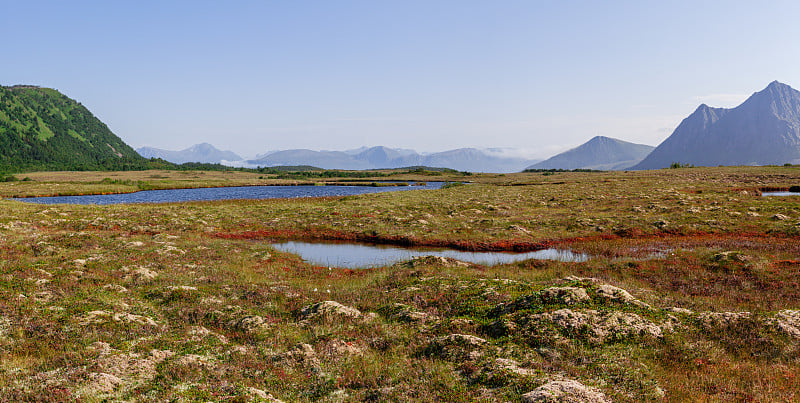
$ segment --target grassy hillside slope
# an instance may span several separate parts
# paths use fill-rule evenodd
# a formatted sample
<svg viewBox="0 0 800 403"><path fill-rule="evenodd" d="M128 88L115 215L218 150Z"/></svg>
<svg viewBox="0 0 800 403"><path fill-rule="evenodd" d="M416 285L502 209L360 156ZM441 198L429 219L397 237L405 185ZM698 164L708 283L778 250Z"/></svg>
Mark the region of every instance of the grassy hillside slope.
<svg viewBox="0 0 800 403"><path fill-rule="evenodd" d="M0 87L0 169L8 171L37 170L97 170L142 168L147 161L115 135L83 105L52 89L29 86Z"/></svg>

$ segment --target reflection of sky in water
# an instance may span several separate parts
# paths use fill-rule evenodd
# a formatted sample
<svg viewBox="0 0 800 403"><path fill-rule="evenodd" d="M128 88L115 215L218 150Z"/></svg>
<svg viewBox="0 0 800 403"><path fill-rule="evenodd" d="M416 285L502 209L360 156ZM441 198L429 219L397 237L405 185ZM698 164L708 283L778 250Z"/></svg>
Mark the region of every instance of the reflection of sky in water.
<svg viewBox="0 0 800 403"><path fill-rule="evenodd" d="M100 205L111 204L150 203L244 199L296 198L305 197L345 196L362 194L423 189L438 189L444 184L440 182L426 182L426 185L400 186L260 186L178 189L143 191L123 194L103 195L69 196L26 198L14 199L20 201L43 204L96 204Z"/></svg>
<svg viewBox="0 0 800 403"><path fill-rule="evenodd" d="M800 196L800 193L796 192L787 192L779 191L777 192L762 192L762 196Z"/></svg>
<svg viewBox="0 0 800 403"><path fill-rule="evenodd" d="M547 259L563 261L585 261L588 257L584 254L577 254L567 250L549 249L525 253L481 252L468 252L449 249L412 249L380 245L372 245L337 243L314 243L289 241L291 242L274 243L273 247L281 251L300 255L304 260L314 265L347 268L357 268L385 266L417 257L429 255L447 257L488 266L503 263L510 263L530 259Z"/></svg>

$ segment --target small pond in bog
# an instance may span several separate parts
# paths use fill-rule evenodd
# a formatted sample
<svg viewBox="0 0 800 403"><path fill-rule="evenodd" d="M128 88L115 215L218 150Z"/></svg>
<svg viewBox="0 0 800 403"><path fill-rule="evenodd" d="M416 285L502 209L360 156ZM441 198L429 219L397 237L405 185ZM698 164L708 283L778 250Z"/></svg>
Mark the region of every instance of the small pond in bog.
<svg viewBox="0 0 800 403"><path fill-rule="evenodd" d="M532 259L546 259L562 261L581 262L588 259L587 255L561 249L545 249L537 251L524 253L504 252L469 252L450 249L428 248L408 248L384 245L343 243L286 241L271 244L275 249L299 255L302 259L314 265L344 268L365 268L386 266L424 256L440 256L488 266Z"/></svg>
<svg viewBox="0 0 800 403"><path fill-rule="evenodd" d="M779 191L773 191L769 192L762 192L762 196L800 196L800 192Z"/></svg>

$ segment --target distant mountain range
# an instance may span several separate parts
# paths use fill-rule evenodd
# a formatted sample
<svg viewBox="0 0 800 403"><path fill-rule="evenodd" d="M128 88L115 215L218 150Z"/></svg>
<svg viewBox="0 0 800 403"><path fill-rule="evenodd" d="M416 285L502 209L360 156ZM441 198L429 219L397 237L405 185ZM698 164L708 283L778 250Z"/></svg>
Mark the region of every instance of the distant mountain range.
<svg viewBox="0 0 800 403"><path fill-rule="evenodd" d="M615 170L626 169L638 163L655 148L648 145L637 144L602 136L597 136L577 147L556 155L546 160L530 166L526 169L582 169Z"/></svg>
<svg viewBox="0 0 800 403"><path fill-rule="evenodd" d="M392 168L415 166L424 166L448 168L462 171L479 172L517 172L538 161L524 158L505 156L502 152L495 150L481 150L473 148L464 148L429 154L420 154L413 150L401 149L394 149L381 146L347 151L316 151L305 149L300 149L277 151L263 155L256 159L246 161L247 165L264 167L286 165L310 165L327 169L347 169L354 170Z"/></svg>
<svg viewBox="0 0 800 403"><path fill-rule="evenodd" d="M243 159L232 151L222 151L207 143L200 143L179 151L174 151L166 150L150 147L143 147L136 149L136 152L143 157L148 158L159 158L173 163L180 164L190 162L213 163L220 163L224 161L238 161Z"/></svg>
<svg viewBox="0 0 800 403"><path fill-rule="evenodd" d="M714 108L702 104L676 128L672 135L668 138L632 169L654 169L668 167L673 163L688 164L700 166L737 165L763 165L793 163L800 163L800 92L775 80L763 90L755 93L740 105L732 109Z"/></svg>
<svg viewBox="0 0 800 403"><path fill-rule="evenodd" d="M245 161L233 152L220 150L207 143L199 144L180 151L171 151L145 147L135 151L115 135L84 106L53 89L24 85L6 87L0 85L0 171L145 169L161 167L167 163L145 159L155 157L178 164L188 162L221 163L234 166L269 167L281 165L308 165L328 169L347 169L354 170L424 166L447 168L475 172L516 172L526 169L655 169L668 167L674 163L702 166L800 163L800 92L775 80L763 90L755 93L739 106L729 109L701 105L677 127L671 136L650 152L651 147L599 136L580 146L542 161L516 157L506 149L487 149L463 148L427 154L405 149L395 149L381 146L342 151L317 151L302 149L275 151Z"/></svg>
<svg viewBox="0 0 800 403"><path fill-rule="evenodd" d="M16 171L27 170L80 170L135 169L143 168L147 162L80 103L53 89L27 85L9 86L0 86L0 170Z"/></svg>
<svg viewBox="0 0 800 403"><path fill-rule="evenodd" d="M507 153L471 148L464 148L423 155L413 150L387 148L382 146L343 151L317 151L302 149L276 151L261 155L252 160L242 161L234 153L224 154L206 143L178 152L142 148L138 150L144 156L156 156L172 162L180 163L189 161L220 162L224 160L230 165L260 167L307 165L328 169L341 169L356 170L421 166L441 167L474 172L516 172L526 169L588 169L609 170L632 169L656 169L668 167L674 163L702 166L733 165L762 165L792 163L800 163L800 92L775 80L763 90L755 93L740 105L732 109L714 108L702 104L674 130L671 136L655 148L598 135L580 146L541 161L512 157Z"/></svg>

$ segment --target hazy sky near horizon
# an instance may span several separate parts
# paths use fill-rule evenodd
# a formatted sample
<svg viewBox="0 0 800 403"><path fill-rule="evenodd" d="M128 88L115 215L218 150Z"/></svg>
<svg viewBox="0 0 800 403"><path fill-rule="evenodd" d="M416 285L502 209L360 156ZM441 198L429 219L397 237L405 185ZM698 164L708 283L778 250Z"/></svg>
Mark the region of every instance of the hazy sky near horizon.
<svg viewBox="0 0 800 403"><path fill-rule="evenodd" d="M128 144L178 150L203 141L248 157L268 150L301 148L341 150L376 145L434 151L465 147L511 147L543 158L601 135L655 146L701 103L717 107L733 107L775 79L800 89L800 1L535 1L531 0L241 1L0 1L0 33L4 39L0 76L1 85L32 84L55 88L86 106Z"/></svg>

